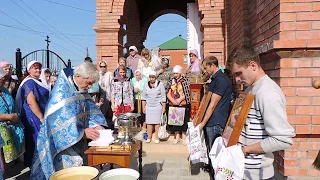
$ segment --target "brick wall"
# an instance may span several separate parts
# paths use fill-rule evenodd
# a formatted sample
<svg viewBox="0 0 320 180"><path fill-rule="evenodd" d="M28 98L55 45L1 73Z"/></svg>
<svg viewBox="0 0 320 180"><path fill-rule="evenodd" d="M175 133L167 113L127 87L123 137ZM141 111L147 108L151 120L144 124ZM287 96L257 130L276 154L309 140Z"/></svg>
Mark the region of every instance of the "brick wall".
<svg viewBox="0 0 320 180"><path fill-rule="evenodd" d="M229 28L228 31L227 45L229 54L233 47L243 43L243 38L250 38L250 45L254 47L260 54L262 66L266 73L278 83L286 95L288 120L295 130L297 135L294 139L294 144L290 149L274 153L275 157L274 167L280 172L278 177L289 177L290 179L307 178L316 178L320 176L320 171L316 171L311 165L320 147L320 90L312 89L311 84L314 79L320 79L320 2L315 0L278 0L240 1L232 0L226 9L228 14L226 26ZM239 10L245 10L245 3L248 1L250 34L246 36L245 12ZM243 17L239 17L242 13Z"/></svg>
<svg viewBox="0 0 320 180"><path fill-rule="evenodd" d="M213 55L214 56L218 58L219 62L220 65L224 66L226 60L225 57L225 31L224 23L225 19L224 5L224 0L216 0L206 1L202 0L202 1L199 0L198 3L199 7L199 11L200 11L203 17L201 21L201 24L203 28L203 33L204 37L203 41L204 49L204 57Z"/></svg>
<svg viewBox="0 0 320 180"><path fill-rule="evenodd" d="M295 129L297 135L294 141L295 141L293 147L279 155L284 159L283 165L279 162L280 172L283 172L287 176L320 176L320 171L316 171L311 165L315 158L315 155L320 148L320 100L320 91L311 87L311 84L314 79L319 79L320 70L319 67L320 57L312 57L314 53L305 53L300 57L292 58L294 57L282 58L280 62L281 76L280 84L287 98L287 109L288 119L290 123ZM293 155L297 154L297 156Z"/></svg>
<svg viewBox="0 0 320 180"><path fill-rule="evenodd" d="M97 34L96 46L97 56L97 63L102 60L107 61L108 65L108 69L115 69L119 56L122 55L124 45L123 44L123 37L126 33L121 24L119 24L120 17L123 15L123 11L124 1L122 0L96 0L96 25L93 27Z"/></svg>
<svg viewBox="0 0 320 180"><path fill-rule="evenodd" d="M245 44L250 45L250 39L248 36L250 35L250 31L248 19L249 14L248 5L248 1L231 0L228 7L225 8L227 9L228 23L229 27L227 32L228 34L228 48L233 49L238 46L241 45Z"/></svg>
<svg viewBox="0 0 320 180"><path fill-rule="evenodd" d="M256 48L258 52L265 52L273 48L271 46L274 40L279 40L280 20L280 0L275 0L257 1L249 0L249 21L251 32L250 30L251 40L251 45Z"/></svg>
<svg viewBox="0 0 320 180"><path fill-rule="evenodd" d="M319 114L320 107L318 102L320 98L320 91L312 88L311 84L313 80L319 78L320 73L319 69L320 55L319 51L320 43L320 31L318 25L320 17L319 15L319 2L305 0L307 1L280 0L282 1L265 1L261 9L256 4L253 12L259 12L264 22L258 21L253 16L249 19L256 21L256 27L261 27L257 29L252 29L252 44L261 54L262 66L271 77L280 85L286 96L287 100L287 107L288 121L294 128L297 134L294 140L294 144L290 149L275 153L275 158L274 167L280 171L282 177L289 177L292 179L297 179L303 177L315 178L320 176L320 171L316 171L311 165L320 147ZM265 14L264 11L270 12Z"/></svg>
<svg viewBox="0 0 320 180"><path fill-rule="evenodd" d="M139 16L139 11L135 0L126 0L124 6L124 10L123 23L126 24L126 28L127 42L126 41L125 46L128 50L129 47L133 45L136 46L139 52L144 48L142 41L142 37L140 33L141 29L140 25L141 27Z"/></svg>

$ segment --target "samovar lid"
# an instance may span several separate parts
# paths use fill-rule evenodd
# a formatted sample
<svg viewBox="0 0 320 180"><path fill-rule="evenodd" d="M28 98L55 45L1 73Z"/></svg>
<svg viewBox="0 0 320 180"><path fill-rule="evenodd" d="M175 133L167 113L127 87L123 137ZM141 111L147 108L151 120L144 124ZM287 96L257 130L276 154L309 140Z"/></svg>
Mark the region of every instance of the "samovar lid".
<svg viewBox="0 0 320 180"><path fill-rule="evenodd" d="M138 113L134 113L128 112L130 113L123 113L118 115L117 118L120 119L127 120L136 118L142 115Z"/></svg>

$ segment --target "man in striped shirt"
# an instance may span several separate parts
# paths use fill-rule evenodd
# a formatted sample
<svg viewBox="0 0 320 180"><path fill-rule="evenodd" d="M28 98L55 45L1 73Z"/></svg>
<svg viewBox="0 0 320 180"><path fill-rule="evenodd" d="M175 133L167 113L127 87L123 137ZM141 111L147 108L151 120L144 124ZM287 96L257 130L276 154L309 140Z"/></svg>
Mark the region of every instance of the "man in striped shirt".
<svg viewBox="0 0 320 180"><path fill-rule="evenodd" d="M288 123L286 111L286 101L285 96L280 87L269 77L265 73L260 64L260 60L258 55L251 47L243 46L233 50L228 60L227 65L232 72L237 82L242 83L246 88L245 92L256 95L248 116L239 138L239 143L243 146L242 149L245 156L245 175L244 179L256 180L261 179L273 179L274 173L273 163L274 159L273 152L283 150L289 148L292 144L292 137L295 135L292 126Z"/></svg>

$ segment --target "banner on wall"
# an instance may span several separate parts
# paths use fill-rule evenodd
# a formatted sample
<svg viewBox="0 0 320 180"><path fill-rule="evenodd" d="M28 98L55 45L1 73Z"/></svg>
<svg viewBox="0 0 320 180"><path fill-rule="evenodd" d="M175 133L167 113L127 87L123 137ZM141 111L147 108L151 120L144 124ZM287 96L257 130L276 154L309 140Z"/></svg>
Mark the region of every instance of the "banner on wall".
<svg viewBox="0 0 320 180"><path fill-rule="evenodd" d="M202 43L203 39L203 34L200 29L201 27L201 18L199 15L199 11L198 4L196 3L187 3L187 47L188 52L193 49L197 49L197 50L199 53L199 59L202 59L203 49ZM188 59L188 64L190 60L191 59Z"/></svg>

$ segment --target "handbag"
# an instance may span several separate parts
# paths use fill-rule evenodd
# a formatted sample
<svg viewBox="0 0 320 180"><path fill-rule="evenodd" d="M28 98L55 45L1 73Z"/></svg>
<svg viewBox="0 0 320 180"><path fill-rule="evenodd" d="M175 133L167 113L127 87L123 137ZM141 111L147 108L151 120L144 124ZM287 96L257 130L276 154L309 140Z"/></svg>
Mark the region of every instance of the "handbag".
<svg viewBox="0 0 320 180"><path fill-rule="evenodd" d="M170 135L170 133L168 133L166 128L167 124L167 117L165 113L163 113L162 116L159 129L158 134L159 139L162 140L167 139Z"/></svg>
<svg viewBox="0 0 320 180"><path fill-rule="evenodd" d="M174 126L183 126L184 123L185 111L186 110L185 107L171 107L173 106L169 107L168 116L168 124Z"/></svg>
<svg viewBox="0 0 320 180"><path fill-rule="evenodd" d="M15 160L16 159L23 153L24 153L24 149L22 149L21 150L22 146L20 147L20 151L19 152L18 146L15 141L13 131L11 127L10 129L10 125L6 125L8 124L4 122L5 123L0 123L0 134L4 142L3 150L4 158L6 163L10 163L10 162ZM0 96L3 100L9 113L11 113L10 110L9 105L2 93L0 91ZM22 144L23 146L25 145L23 144ZM17 136L16 138L18 138Z"/></svg>

